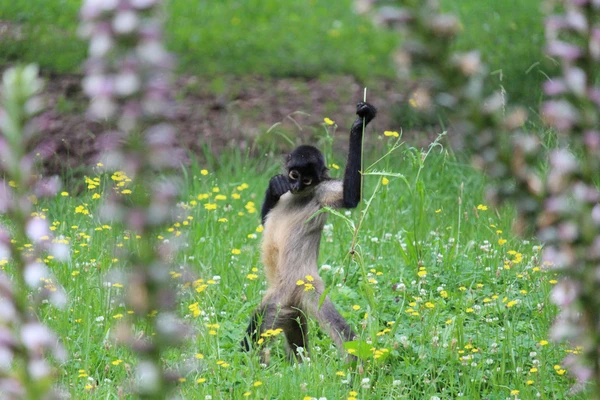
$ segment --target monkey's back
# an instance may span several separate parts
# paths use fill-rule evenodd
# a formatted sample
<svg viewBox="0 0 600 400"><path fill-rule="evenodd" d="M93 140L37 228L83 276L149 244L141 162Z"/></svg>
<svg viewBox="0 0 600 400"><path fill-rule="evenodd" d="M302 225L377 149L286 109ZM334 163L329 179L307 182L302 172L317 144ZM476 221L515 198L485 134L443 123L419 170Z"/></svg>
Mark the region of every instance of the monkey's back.
<svg viewBox="0 0 600 400"><path fill-rule="evenodd" d="M314 193L305 196L295 195L288 192L281 197L275 207L268 213L264 227L262 251L263 262L270 288L285 287L294 287L298 279L305 279L306 275L318 276L318 266L317 262L322 231L328 215L324 212L307 221L312 216L324 206L336 207L342 197L342 182L335 180L330 180L321 183L314 189Z"/></svg>

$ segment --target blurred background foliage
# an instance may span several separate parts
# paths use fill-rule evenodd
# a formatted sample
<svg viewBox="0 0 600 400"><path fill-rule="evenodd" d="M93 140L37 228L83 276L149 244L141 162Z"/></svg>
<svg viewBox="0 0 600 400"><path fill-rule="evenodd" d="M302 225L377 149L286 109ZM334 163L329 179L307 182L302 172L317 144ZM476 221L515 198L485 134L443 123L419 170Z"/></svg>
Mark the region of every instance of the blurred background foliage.
<svg viewBox="0 0 600 400"><path fill-rule="evenodd" d="M224 74L241 76L250 75L317 78L324 75L351 75L367 84L373 79L393 79L395 73L390 56L401 40L395 33L375 28L368 19L353 13L351 0L330 1L326 0L218 0L169 0L166 9L168 45L178 57L180 71L209 78ZM489 80L489 85L504 87L510 99L536 109L541 97L540 84L554 67L553 62L542 55L543 32L542 0L505 0L498 2L482 2L478 0L442 0L443 9L459 16L464 30L457 44L459 50L479 49L494 78ZM79 0L46 0L26 1L0 0L0 65L18 62L37 62L46 72L77 73L86 54L85 43L77 36Z"/></svg>

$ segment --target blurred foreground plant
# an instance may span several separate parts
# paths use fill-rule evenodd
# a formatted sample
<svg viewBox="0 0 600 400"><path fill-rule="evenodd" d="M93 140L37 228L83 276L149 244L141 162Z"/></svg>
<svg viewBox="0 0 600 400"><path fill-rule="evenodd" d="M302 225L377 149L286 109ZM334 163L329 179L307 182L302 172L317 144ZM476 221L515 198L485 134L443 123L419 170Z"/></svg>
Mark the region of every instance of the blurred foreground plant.
<svg viewBox="0 0 600 400"><path fill-rule="evenodd" d="M173 236L167 240L157 239L175 221L176 202L179 192L179 179L174 173L183 160L183 151L176 146L176 132L168 122L171 110L170 86L172 59L163 46L162 35L161 2L157 0L87 0L82 7L82 34L90 40L89 53L83 87L90 100L89 114L92 119L109 121L112 128L101 140L102 162L107 169L118 172L116 179L131 179L130 190L119 190L118 186L107 197L101 211L101 217L114 223L121 223L138 237L138 251L126 255L128 276L126 305L133 313L130 318L135 322L124 321L117 333L118 339L132 348L140 358L135 373L135 391L140 397L161 399L166 398L179 377L177 371L164 370L164 354L170 347L180 345L185 337L186 329L175 314L176 294L170 279L169 268L176 246L183 238Z"/></svg>
<svg viewBox="0 0 600 400"><path fill-rule="evenodd" d="M489 94L484 92L484 80L488 74L477 52L459 53L451 51L455 36L461 32L461 25L454 16L440 13L438 1L405 0L395 2L403 7L385 6L377 10L376 19L379 23L402 30L405 36L402 48L396 54L399 76L410 92L409 104L419 112L445 116L450 124L450 134L459 147L470 151L473 163L484 170L493 180L488 189L490 200L497 204L507 201L515 202L518 215L516 229L521 232L534 231L544 243L544 257L546 264L563 273L564 278L552 291L552 300L562 308L550 335L557 340L567 340L583 349L581 357L569 356L565 362L579 382L593 380L596 385L595 396L600 399L600 212L597 174L600 169L600 132L597 127L600 120L600 87L593 83L600 55L600 2L592 0L548 0L548 4L557 14L549 17L546 24L547 54L561 62L563 76L547 81L544 89L546 94L557 98L543 103L542 112L544 120L560 132L558 147L548 154L537 135L525 132L522 128L527 116L523 109L508 109L504 90ZM374 0L357 0L356 9L366 13L372 9ZM539 169L549 157L548 172L542 173Z"/></svg>
<svg viewBox="0 0 600 400"><path fill-rule="evenodd" d="M2 398L35 399L54 398L57 394L52 386L54 374L48 356L59 362L66 361L66 353L53 331L39 321L36 315L37 308L42 301L50 301L54 306L63 307L67 299L63 289L52 275L42 258L42 254L50 253L58 261L66 261L69 254L69 247L60 240L53 240L46 217L42 214L33 212L33 206L39 197L55 195L59 188L58 178L42 179L35 171L36 163L53 152L43 145L37 146L41 119L36 117L43 108L39 94L43 86L36 66L30 66L11 68L4 73L1 90L0 129L0 215L7 217L0 222L0 265L4 271L0 272L0 392Z"/></svg>

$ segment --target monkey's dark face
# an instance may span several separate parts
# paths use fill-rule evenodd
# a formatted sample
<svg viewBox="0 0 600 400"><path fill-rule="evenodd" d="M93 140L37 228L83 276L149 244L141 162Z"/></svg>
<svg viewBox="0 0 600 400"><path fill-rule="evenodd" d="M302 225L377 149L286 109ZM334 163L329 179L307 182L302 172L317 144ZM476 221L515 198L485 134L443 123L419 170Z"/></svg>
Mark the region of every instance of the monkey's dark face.
<svg viewBox="0 0 600 400"><path fill-rule="evenodd" d="M294 194L298 193L303 192L307 189L315 186L320 182L319 177L312 173L306 168L301 169L293 169L289 170L288 177L290 185L290 191Z"/></svg>
<svg viewBox="0 0 600 400"><path fill-rule="evenodd" d="M286 167L288 171L288 178L290 186L290 190L293 194L302 193L314 187L328 177L323 155L318 149L312 146L304 145L295 149L287 158Z"/></svg>

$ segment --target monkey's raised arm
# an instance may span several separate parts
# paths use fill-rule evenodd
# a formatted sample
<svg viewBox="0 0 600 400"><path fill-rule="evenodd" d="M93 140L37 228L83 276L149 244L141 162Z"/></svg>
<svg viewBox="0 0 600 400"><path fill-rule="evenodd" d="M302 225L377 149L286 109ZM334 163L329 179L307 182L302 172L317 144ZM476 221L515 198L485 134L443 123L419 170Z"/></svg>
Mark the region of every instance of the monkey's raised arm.
<svg viewBox="0 0 600 400"><path fill-rule="evenodd" d="M365 127L371 120L375 118L377 112L375 107L365 102L359 102L357 105L357 112L358 117L353 124L350 131L349 148L343 183L343 199L342 203L344 208L355 208L360 201L362 196L361 191L361 179L360 172L362 156L362 142L363 120Z"/></svg>
<svg viewBox="0 0 600 400"><path fill-rule="evenodd" d="M285 193L290 190L290 185L287 177L281 174L274 176L270 179L268 187L266 191L265 198L261 211L262 222L264 225L266 217L269 212L276 204L279 200L281 196Z"/></svg>

